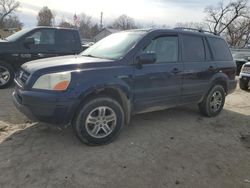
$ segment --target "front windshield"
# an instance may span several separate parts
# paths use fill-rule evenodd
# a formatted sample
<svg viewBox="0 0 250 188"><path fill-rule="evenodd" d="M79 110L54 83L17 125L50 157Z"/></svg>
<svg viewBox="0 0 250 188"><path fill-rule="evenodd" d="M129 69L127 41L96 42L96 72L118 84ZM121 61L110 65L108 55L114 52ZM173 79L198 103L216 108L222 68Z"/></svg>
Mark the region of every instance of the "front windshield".
<svg viewBox="0 0 250 188"><path fill-rule="evenodd" d="M8 41L13 42L17 40L22 36L29 32L31 29L29 28L25 28L27 29L23 29L17 32L12 35L11 35L5 39Z"/></svg>
<svg viewBox="0 0 250 188"><path fill-rule="evenodd" d="M99 58L117 60L123 58L128 51L144 36L145 32L141 32L137 31L135 32L122 32L114 34L111 35L103 39L92 46L83 52L81 55L86 56L95 57Z"/></svg>

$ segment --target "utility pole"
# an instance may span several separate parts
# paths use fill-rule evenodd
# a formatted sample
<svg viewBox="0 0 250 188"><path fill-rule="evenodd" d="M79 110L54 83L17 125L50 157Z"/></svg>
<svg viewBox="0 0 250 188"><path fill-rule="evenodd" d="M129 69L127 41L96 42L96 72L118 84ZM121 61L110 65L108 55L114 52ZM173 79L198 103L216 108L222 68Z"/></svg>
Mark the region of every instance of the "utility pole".
<svg viewBox="0 0 250 188"><path fill-rule="evenodd" d="M100 29L104 28L103 27L103 12L101 12L100 23Z"/></svg>

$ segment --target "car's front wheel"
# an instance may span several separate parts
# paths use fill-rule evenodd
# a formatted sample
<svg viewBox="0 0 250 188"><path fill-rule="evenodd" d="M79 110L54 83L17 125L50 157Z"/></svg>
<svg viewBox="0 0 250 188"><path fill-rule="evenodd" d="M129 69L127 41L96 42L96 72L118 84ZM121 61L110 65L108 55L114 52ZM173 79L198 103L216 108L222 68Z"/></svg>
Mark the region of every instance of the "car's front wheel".
<svg viewBox="0 0 250 188"><path fill-rule="evenodd" d="M241 79L240 80L239 84L241 89L244 90L248 90L249 86L248 88L249 84L249 81L248 81Z"/></svg>
<svg viewBox="0 0 250 188"><path fill-rule="evenodd" d="M74 124L73 124L75 132L80 140L89 145L101 145L109 143L115 139L118 135L124 124L124 112L120 104L115 100L111 98L107 97L97 97L86 102L77 114Z"/></svg>
<svg viewBox="0 0 250 188"><path fill-rule="evenodd" d="M6 88L10 86L13 82L14 80L14 76L15 74L13 69L9 64L4 62L0 62L0 89Z"/></svg>
<svg viewBox="0 0 250 188"><path fill-rule="evenodd" d="M225 99L226 93L224 87L220 85L215 85L214 87L210 89L210 90L204 98L202 102L199 105L200 112L204 115L208 117L211 117L216 116L221 112L223 108L225 103Z"/></svg>

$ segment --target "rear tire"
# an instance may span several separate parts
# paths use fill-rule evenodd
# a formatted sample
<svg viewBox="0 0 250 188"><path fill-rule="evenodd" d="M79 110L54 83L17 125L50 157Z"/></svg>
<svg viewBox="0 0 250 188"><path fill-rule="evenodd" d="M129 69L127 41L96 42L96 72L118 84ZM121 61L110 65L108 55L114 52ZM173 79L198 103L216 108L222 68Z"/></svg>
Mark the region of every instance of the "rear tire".
<svg viewBox="0 0 250 188"><path fill-rule="evenodd" d="M202 114L208 117L213 117L218 115L222 110L224 106L225 102L225 96L226 96L224 87L220 85L215 85L207 94L204 98L202 102L199 105L199 109Z"/></svg>
<svg viewBox="0 0 250 188"><path fill-rule="evenodd" d="M107 144L113 141L119 134L121 130L124 125L124 112L120 104L115 100L111 98L107 97L97 97L86 102L83 106L79 111L76 116L75 122L73 124L74 129L77 136L80 140L86 144L91 145L102 145Z"/></svg>
<svg viewBox="0 0 250 188"><path fill-rule="evenodd" d="M14 70L10 64L3 62L0 61L0 89L3 89L8 87L12 85L14 80L15 73Z"/></svg>
<svg viewBox="0 0 250 188"><path fill-rule="evenodd" d="M240 80L239 84L241 89L244 90L248 90L249 86L248 88L249 81L247 81L240 79Z"/></svg>

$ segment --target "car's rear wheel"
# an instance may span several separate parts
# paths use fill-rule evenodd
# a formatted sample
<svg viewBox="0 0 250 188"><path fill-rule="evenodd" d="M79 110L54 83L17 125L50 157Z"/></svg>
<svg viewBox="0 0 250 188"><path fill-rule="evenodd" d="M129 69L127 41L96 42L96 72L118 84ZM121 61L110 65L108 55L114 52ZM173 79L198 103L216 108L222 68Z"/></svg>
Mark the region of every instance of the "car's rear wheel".
<svg viewBox="0 0 250 188"><path fill-rule="evenodd" d="M204 98L202 102L199 105L199 109L202 114L208 117L210 117L217 116L222 110L224 106L225 102L225 96L226 96L224 87L220 85L215 85L207 94Z"/></svg>
<svg viewBox="0 0 250 188"><path fill-rule="evenodd" d="M107 97L97 97L99 98L92 99L85 103L78 113L77 113L75 121L73 125L76 133L79 139L85 143L89 145L101 145L109 143L115 139L119 134L124 124L124 112L120 104L115 100L111 98Z"/></svg>
<svg viewBox="0 0 250 188"><path fill-rule="evenodd" d="M249 86L249 81L248 81L241 79L240 80L239 84L241 89L244 90L248 90Z"/></svg>
<svg viewBox="0 0 250 188"><path fill-rule="evenodd" d="M0 62L0 89L6 88L13 84L14 78L14 73L15 75L13 68L8 64L4 62Z"/></svg>

